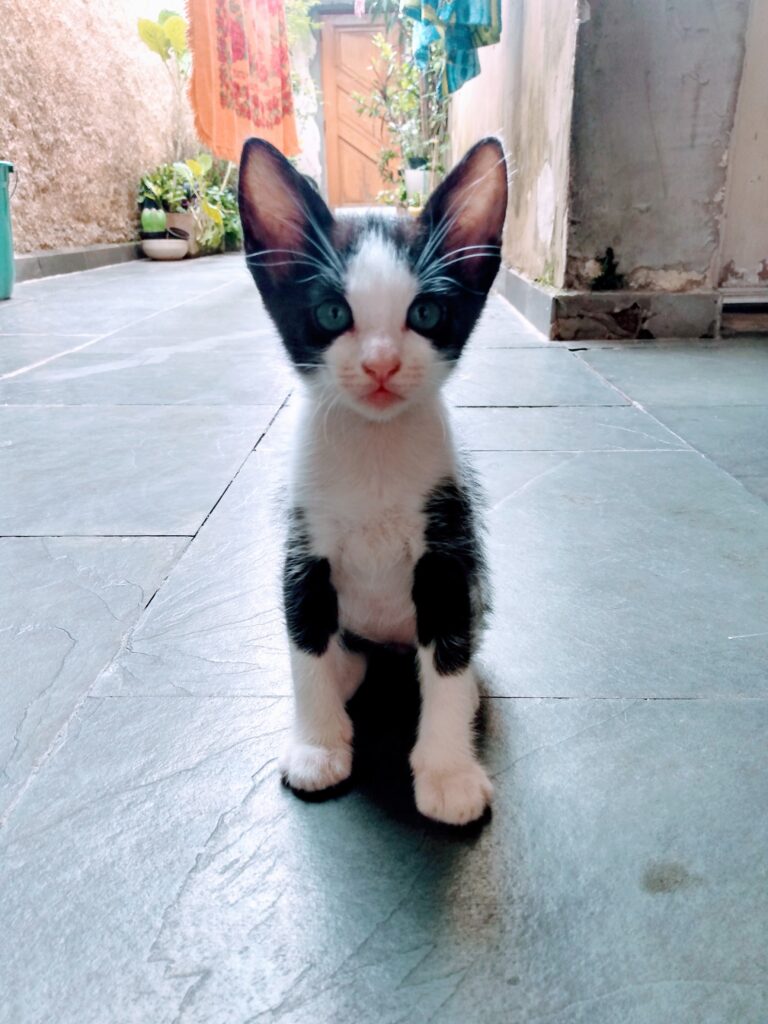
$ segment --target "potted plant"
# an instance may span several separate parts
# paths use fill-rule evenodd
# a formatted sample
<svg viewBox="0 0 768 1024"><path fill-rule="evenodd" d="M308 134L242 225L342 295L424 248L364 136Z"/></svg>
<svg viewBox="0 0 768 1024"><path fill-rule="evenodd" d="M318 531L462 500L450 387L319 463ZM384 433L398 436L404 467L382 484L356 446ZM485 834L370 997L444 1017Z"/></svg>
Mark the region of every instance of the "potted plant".
<svg viewBox="0 0 768 1024"><path fill-rule="evenodd" d="M148 206L141 211L141 228L142 248L146 257L157 260L176 260L183 259L188 253L188 237L185 232L179 229L168 228L166 212L160 208Z"/></svg>
<svg viewBox="0 0 768 1024"><path fill-rule="evenodd" d="M395 188L384 192L394 192L396 205L402 210L420 208L442 171L447 139L448 102L441 89L445 58L443 48L435 44L431 47L428 67L422 70L413 58L412 31L400 22L400 38L397 43L380 34L374 37L373 42L377 52L377 60L373 67L374 85L370 96L353 93L358 112L381 122L388 140L380 153L378 166L383 179ZM405 201L399 198L403 192Z"/></svg>
<svg viewBox="0 0 768 1024"><path fill-rule="evenodd" d="M175 164L163 164L153 171L142 176L140 181L138 199L140 210L157 209L165 213L167 229L184 231L189 241L189 255L196 255L195 223L191 208L194 196L183 175L179 174Z"/></svg>

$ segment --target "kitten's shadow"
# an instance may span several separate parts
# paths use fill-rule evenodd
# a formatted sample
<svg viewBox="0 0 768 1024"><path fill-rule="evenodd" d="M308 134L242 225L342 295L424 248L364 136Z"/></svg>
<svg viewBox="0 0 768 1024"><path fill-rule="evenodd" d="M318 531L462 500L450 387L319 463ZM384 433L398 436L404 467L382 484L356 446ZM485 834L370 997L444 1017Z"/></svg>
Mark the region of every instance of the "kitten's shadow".
<svg viewBox="0 0 768 1024"><path fill-rule="evenodd" d="M365 680L348 706L355 730L354 749L354 768L350 785L398 821L448 837L463 839L479 834L490 819L490 810L479 820L463 827L442 825L420 816L415 806L409 756L415 742L420 708L420 697L414 654L396 652L385 649L377 649L369 653L369 664ZM482 701L477 727L478 743L481 753L485 731L484 713L487 702Z"/></svg>

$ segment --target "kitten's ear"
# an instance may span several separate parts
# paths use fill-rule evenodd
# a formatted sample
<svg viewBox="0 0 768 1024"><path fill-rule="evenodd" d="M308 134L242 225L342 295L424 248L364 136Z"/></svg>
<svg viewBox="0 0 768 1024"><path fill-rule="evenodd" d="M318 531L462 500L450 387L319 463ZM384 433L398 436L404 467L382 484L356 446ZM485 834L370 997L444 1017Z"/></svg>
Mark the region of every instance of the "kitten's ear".
<svg viewBox="0 0 768 1024"><path fill-rule="evenodd" d="M298 172L277 149L265 140L250 137L244 144L240 164L238 197L247 261L259 284L270 283L275 284L290 277L298 270L306 270L306 265L297 261L304 255L317 259L318 247L325 248L334 223L331 211L308 179Z"/></svg>
<svg viewBox="0 0 768 1024"><path fill-rule="evenodd" d="M431 195L420 219L428 235L426 248L444 261L442 272L480 291L488 291L499 268L503 228L507 205L507 166L502 146L498 139L489 136L475 144Z"/></svg>

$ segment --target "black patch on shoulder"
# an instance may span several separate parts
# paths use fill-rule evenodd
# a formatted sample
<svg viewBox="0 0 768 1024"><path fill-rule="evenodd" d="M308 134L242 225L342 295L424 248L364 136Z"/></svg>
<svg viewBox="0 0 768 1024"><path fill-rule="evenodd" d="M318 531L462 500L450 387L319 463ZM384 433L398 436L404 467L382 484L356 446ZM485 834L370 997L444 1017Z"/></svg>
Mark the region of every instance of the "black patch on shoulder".
<svg viewBox="0 0 768 1024"><path fill-rule="evenodd" d="M283 579L284 604L289 637L301 651L319 656L325 652L332 636L338 631L338 604L336 591L331 581L331 569L328 559L311 556L303 513L299 510L294 510L290 517L288 542Z"/></svg>
<svg viewBox="0 0 768 1024"><path fill-rule="evenodd" d="M427 522L425 536L427 550L415 567L412 596L416 608L418 641L421 646L434 645L434 661L437 672L442 675L455 674L468 666L473 652L474 636L481 612L480 586L483 574L483 559L476 531L474 510L469 493L453 480L445 480L438 485L428 497L424 510Z"/></svg>

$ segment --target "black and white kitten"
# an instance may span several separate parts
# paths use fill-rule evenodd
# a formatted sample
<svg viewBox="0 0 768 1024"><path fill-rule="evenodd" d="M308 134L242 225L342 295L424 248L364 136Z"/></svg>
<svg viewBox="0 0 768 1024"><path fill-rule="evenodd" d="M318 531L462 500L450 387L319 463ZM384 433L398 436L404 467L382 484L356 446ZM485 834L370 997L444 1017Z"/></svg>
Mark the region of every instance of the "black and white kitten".
<svg viewBox="0 0 768 1024"><path fill-rule="evenodd" d="M482 816L493 788L473 749L473 723L479 695L471 663L485 606L482 552L469 482L453 443L447 410L440 393L480 314L497 271L507 198L506 164L500 143L491 137L476 144L433 193L419 219L372 216L334 217L315 189L268 142L248 139L241 159L239 195L248 266L306 388L292 471L290 533L283 581L296 707L293 734L282 761L283 776L295 790L318 791L346 780L352 769L352 725L345 706L366 673L361 640L415 647L422 699L418 736L411 758L417 808L427 817L459 825Z"/></svg>

